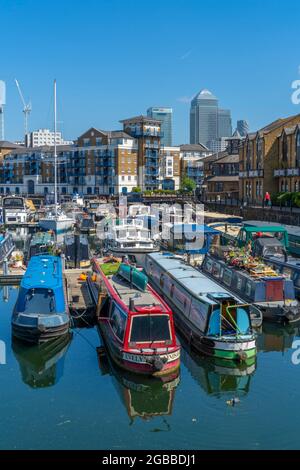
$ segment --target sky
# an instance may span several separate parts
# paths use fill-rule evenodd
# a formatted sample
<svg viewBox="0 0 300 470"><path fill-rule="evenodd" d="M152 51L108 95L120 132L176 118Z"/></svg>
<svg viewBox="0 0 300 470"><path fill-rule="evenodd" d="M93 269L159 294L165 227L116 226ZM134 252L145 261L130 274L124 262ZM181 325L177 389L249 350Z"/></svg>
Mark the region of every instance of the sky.
<svg viewBox="0 0 300 470"><path fill-rule="evenodd" d="M58 110L58 126L66 139L74 139L92 126L108 130L122 128L118 120L144 113L149 106L169 106L173 108L174 131L173 144L189 143L189 113L190 99L203 88L207 88L218 97L220 107L231 109L234 128L237 119L247 119L253 131L280 117L300 113L300 105L292 104L292 81L300 79L300 32L299 28L300 2L288 0L217 0L213 1L185 0L0 0L1 37L0 42L0 79L6 81L7 101L5 112L5 139L10 140L22 139L24 127L22 105L13 79L18 78L26 101L33 102L29 129L53 128L53 79L57 78Z"/></svg>

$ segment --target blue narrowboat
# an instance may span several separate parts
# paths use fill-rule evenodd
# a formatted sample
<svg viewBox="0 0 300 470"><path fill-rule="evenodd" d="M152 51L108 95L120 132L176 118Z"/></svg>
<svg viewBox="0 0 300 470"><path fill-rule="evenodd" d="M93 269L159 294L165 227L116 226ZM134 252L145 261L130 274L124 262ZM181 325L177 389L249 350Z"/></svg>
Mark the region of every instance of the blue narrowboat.
<svg viewBox="0 0 300 470"><path fill-rule="evenodd" d="M34 343L40 343L51 340L60 336L67 334L69 330L70 320L69 311L66 299L65 285L64 283L61 258L56 256L42 254L31 257L26 271L21 282L19 293L12 317L12 331L14 336L24 341Z"/></svg>
<svg viewBox="0 0 300 470"><path fill-rule="evenodd" d="M180 332L188 341L190 345L201 353L220 359L241 362L252 361L256 354L256 337L251 325L251 306L241 302L232 294L211 280L205 275L170 253L153 253L147 255L145 269L154 286L169 304L174 312L175 325Z"/></svg>

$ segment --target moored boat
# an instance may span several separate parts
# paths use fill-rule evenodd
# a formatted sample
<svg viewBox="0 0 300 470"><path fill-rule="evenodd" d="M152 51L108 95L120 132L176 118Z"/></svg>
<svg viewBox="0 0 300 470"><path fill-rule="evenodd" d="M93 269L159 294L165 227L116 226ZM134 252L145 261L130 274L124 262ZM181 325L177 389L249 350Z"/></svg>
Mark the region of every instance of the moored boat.
<svg viewBox="0 0 300 470"><path fill-rule="evenodd" d="M15 248L15 244L13 240L12 234L8 232L4 232L6 233L0 234L0 264L2 264L4 260L9 258Z"/></svg>
<svg viewBox="0 0 300 470"><path fill-rule="evenodd" d="M295 291L292 280L288 279L282 274L276 271L262 261L254 258L245 252L228 246L224 247L215 247L211 252L206 255L201 267L201 271L220 285L235 293L241 299L245 302L250 303L257 307L262 313L264 320L286 323L300 321L300 305L295 296Z"/></svg>
<svg viewBox="0 0 300 470"><path fill-rule="evenodd" d="M26 248L26 260L29 261L29 259L33 256L43 253L47 253L51 250L54 245L54 237L52 233L50 232L37 232L31 236L29 240L28 245Z"/></svg>
<svg viewBox="0 0 300 470"><path fill-rule="evenodd" d="M12 319L12 332L14 336L22 340L33 343L41 343L58 337L67 334L69 330L70 321L68 305L67 306L65 287L63 276L61 258L56 256L41 254L30 259L27 269L22 279L18 297L14 309Z"/></svg>
<svg viewBox="0 0 300 470"><path fill-rule="evenodd" d="M128 371L157 377L168 376L178 370L180 363L180 348L175 335L172 311L151 287L148 283L147 276L131 266L111 259L93 259L94 275L89 278L89 285L94 299L98 306L97 312L98 324L109 353L117 365Z"/></svg>
<svg viewBox="0 0 300 470"><path fill-rule="evenodd" d="M66 262L66 266L69 268L86 268L90 267L91 261L91 257L89 245L87 237L76 233L77 234L64 235L64 250Z"/></svg>
<svg viewBox="0 0 300 470"><path fill-rule="evenodd" d="M251 306L243 304L233 295L200 272L169 253L155 253L147 255L145 269L155 288L162 294L174 311L174 317L177 328L193 347L202 353L217 358L242 362L256 356L256 336L252 331L250 315Z"/></svg>

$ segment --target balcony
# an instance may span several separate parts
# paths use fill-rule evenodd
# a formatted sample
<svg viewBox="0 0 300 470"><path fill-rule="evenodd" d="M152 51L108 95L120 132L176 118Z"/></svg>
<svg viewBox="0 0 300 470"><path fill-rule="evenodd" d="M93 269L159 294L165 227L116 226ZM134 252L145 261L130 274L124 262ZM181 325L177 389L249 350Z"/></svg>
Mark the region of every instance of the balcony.
<svg viewBox="0 0 300 470"><path fill-rule="evenodd" d="M300 170L299 168L291 168L287 169L287 176L299 176L300 172L299 170Z"/></svg>
<svg viewBox="0 0 300 470"><path fill-rule="evenodd" d="M286 176L286 169L278 169L274 170L274 177L282 177Z"/></svg>
<svg viewBox="0 0 300 470"><path fill-rule="evenodd" d="M239 174L239 178L247 178L248 176L248 171L240 171Z"/></svg>
<svg viewBox="0 0 300 470"><path fill-rule="evenodd" d="M257 169L255 170L249 170L249 178L262 177L263 177L263 170L261 169Z"/></svg>
<svg viewBox="0 0 300 470"><path fill-rule="evenodd" d="M145 142L144 144L145 148L147 148L159 150L160 146L159 144L149 143Z"/></svg>
<svg viewBox="0 0 300 470"><path fill-rule="evenodd" d="M126 129L127 133L134 137L160 137L160 138L164 136L164 133L162 132L151 131L139 130L132 130Z"/></svg>

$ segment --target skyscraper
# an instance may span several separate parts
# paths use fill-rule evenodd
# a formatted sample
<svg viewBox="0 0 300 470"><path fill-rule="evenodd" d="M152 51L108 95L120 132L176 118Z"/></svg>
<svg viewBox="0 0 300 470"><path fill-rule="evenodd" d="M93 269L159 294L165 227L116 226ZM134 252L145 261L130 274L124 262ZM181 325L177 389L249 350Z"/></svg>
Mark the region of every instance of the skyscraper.
<svg viewBox="0 0 300 470"><path fill-rule="evenodd" d="M172 115L173 111L172 108L164 107L150 107L147 111L147 115L153 119L161 120L161 129L163 136L161 139L161 144L165 146L172 146Z"/></svg>
<svg viewBox="0 0 300 470"><path fill-rule="evenodd" d="M190 144L196 144L200 143L209 146L213 142L223 137L230 137L232 133L231 115L230 110L220 109L218 106L218 100L209 90L205 89L195 96L191 103L190 114Z"/></svg>
<svg viewBox="0 0 300 470"><path fill-rule="evenodd" d="M249 132L249 125L247 121L245 120L238 120L237 123L237 129L241 137L245 137Z"/></svg>

